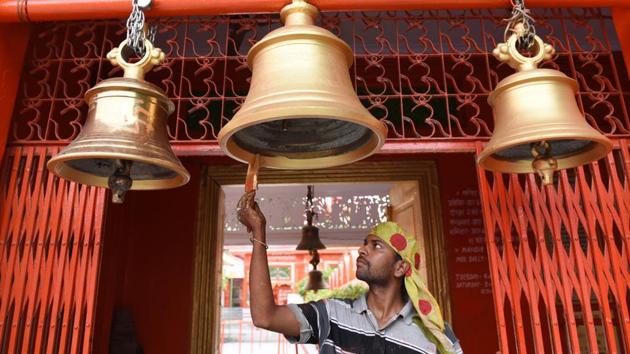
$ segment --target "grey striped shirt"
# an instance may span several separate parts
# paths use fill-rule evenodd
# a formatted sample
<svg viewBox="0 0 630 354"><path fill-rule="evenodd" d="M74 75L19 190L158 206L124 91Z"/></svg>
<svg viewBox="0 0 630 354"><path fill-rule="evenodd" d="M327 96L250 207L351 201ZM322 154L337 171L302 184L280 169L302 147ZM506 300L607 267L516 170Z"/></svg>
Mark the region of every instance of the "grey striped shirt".
<svg viewBox="0 0 630 354"><path fill-rule="evenodd" d="M381 328L372 312L368 309L365 295L353 301L325 300L298 305L292 304L288 305L300 324L300 338L286 338L293 343L306 343L319 344L321 354L345 353L367 354L388 353L404 354L409 353L416 353L433 354L437 353L435 345L426 338L422 331L412 320L416 313L411 302L407 302L400 312ZM454 342L458 354L463 353L455 337L449 329L446 334Z"/></svg>

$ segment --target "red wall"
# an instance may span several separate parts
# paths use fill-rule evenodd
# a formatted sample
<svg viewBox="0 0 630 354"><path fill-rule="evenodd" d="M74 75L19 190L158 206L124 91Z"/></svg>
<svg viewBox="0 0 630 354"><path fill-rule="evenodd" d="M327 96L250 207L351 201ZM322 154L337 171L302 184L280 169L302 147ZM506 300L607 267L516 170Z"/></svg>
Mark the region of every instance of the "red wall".
<svg viewBox="0 0 630 354"><path fill-rule="evenodd" d="M444 222L447 251L447 259L454 330L466 354L482 354L495 353L498 349L498 342L487 255L483 223L474 158L472 154L445 155L437 160L441 194L442 214Z"/></svg>
<svg viewBox="0 0 630 354"><path fill-rule="evenodd" d="M146 353L157 354L188 353L190 347L194 243L200 179L200 165L195 163L187 163L186 167L191 173L192 179L185 187L160 191L130 191L123 205L109 204L106 219L102 262L98 294L94 348L94 353L108 353L112 316L115 308L126 308L132 313L139 342Z"/></svg>

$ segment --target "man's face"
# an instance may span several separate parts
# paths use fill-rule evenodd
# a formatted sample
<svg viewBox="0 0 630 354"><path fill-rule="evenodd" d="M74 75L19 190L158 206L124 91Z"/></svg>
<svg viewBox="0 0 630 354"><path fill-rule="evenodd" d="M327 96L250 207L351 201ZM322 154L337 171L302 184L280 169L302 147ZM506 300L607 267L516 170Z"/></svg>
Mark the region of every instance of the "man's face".
<svg viewBox="0 0 630 354"><path fill-rule="evenodd" d="M359 280L363 280L370 285L384 285L391 281L395 278L397 257L395 251L385 242L373 235L369 235L365 238L363 246L359 248L359 254L356 265L356 276Z"/></svg>

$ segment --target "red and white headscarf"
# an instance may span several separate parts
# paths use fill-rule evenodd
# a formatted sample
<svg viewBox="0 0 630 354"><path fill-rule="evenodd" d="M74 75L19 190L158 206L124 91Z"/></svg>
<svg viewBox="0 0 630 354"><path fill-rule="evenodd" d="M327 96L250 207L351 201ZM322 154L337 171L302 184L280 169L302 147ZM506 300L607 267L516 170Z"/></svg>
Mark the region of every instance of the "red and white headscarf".
<svg viewBox="0 0 630 354"><path fill-rule="evenodd" d="M425 335L430 340L436 345L440 353L447 354L456 353L453 344L445 333L445 326L438 303L429 291L421 276L420 270L421 258L415 237L407 232L395 222L385 222L374 227L369 233L379 238L391 246L398 255L404 260L410 264L409 269L405 276L404 282L407 293L417 312L414 322L422 329Z"/></svg>

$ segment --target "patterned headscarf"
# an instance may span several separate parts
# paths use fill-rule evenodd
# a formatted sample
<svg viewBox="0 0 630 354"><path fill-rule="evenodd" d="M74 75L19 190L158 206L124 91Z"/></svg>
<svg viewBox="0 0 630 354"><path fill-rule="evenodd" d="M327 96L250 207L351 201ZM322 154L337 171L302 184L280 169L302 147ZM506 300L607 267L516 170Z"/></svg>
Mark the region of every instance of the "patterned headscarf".
<svg viewBox="0 0 630 354"><path fill-rule="evenodd" d="M438 303L429 291L426 285L421 278L420 267L421 257L414 236L408 233L396 223L392 222L385 222L374 227L370 232L370 234L380 238L392 247L397 254L401 256L403 260L409 263L410 267L405 275L404 284L409 298L417 312L417 316L414 317L414 321L422 330L427 338L435 344L441 353L448 354L455 352L453 345L445 333L445 326Z"/></svg>

